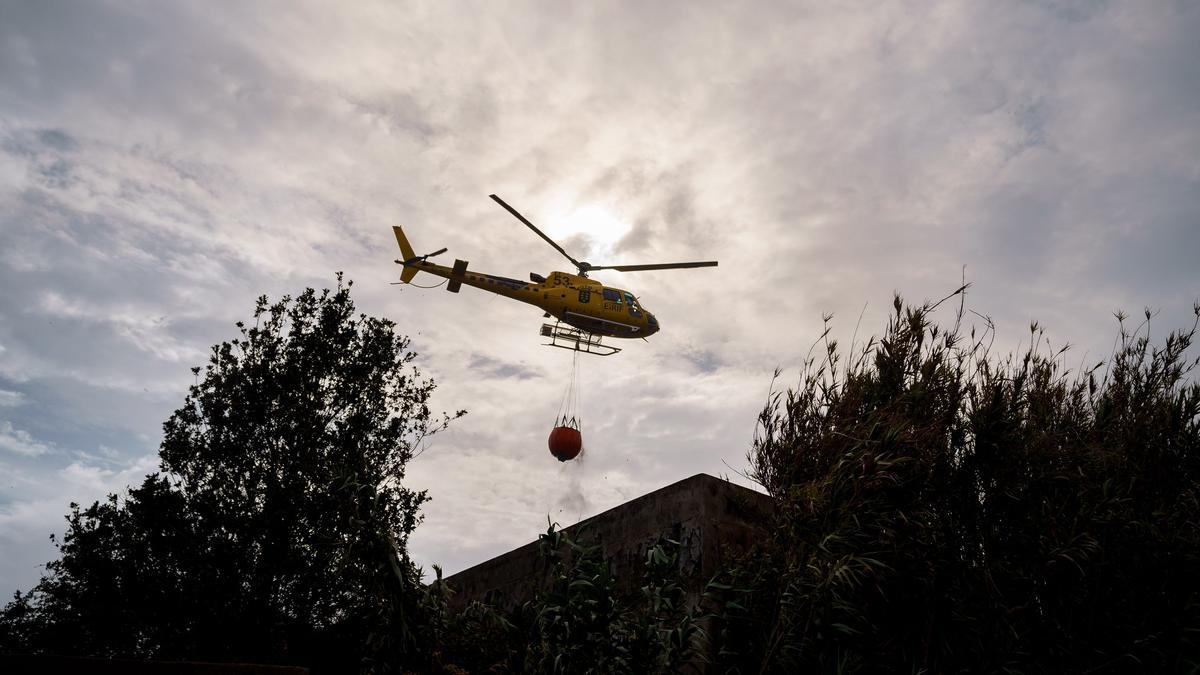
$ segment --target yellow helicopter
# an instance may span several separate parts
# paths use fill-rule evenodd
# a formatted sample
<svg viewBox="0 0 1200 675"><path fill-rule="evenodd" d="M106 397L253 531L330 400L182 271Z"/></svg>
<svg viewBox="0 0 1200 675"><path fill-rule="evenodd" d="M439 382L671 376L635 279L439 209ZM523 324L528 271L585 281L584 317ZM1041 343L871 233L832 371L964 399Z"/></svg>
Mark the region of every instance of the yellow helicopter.
<svg viewBox="0 0 1200 675"><path fill-rule="evenodd" d="M595 265L577 260L507 203L494 194L489 196L574 264L578 273L552 272L546 277L530 272L530 282L493 275L467 271L468 261L456 259L452 268L432 263L427 259L447 252L444 248L429 254L417 256L401 228L396 226L393 230L403 258L394 261L404 267L400 277L401 283L410 283L419 271L448 279L446 290L457 293L463 284L534 305L542 309L546 318L556 318L556 324L542 324L541 335L550 339L549 345L604 356L616 354L621 349L601 343L602 337L625 338L645 338L659 331L660 326L655 316L644 308L633 294L625 290L606 286L587 277L589 271L610 269L623 272L718 266L716 261L630 265Z"/></svg>

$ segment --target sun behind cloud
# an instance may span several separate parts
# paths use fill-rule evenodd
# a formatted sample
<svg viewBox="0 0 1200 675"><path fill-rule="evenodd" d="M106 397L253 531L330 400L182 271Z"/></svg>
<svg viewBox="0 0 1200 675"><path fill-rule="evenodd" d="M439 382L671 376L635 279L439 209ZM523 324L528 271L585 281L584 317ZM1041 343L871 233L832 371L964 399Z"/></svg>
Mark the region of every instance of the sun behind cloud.
<svg viewBox="0 0 1200 675"><path fill-rule="evenodd" d="M551 218L548 233L550 237L560 242L569 238L580 236L589 242L588 250L568 251L578 258L601 264L609 262L616 243L632 229L632 225L626 220L618 216L604 206L597 204L586 204L561 214L556 214Z"/></svg>

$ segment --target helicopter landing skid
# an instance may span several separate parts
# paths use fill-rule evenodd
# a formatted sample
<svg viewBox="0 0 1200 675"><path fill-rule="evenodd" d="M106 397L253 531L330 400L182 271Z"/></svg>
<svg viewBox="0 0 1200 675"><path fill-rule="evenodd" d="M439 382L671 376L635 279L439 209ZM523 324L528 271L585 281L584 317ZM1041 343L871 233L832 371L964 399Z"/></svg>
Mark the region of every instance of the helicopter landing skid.
<svg viewBox="0 0 1200 675"><path fill-rule="evenodd" d="M589 333L557 322L553 324L542 324L540 331L541 336L550 338L550 342L542 344L547 345L600 356L611 356L621 351L622 349L601 343L602 336Z"/></svg>

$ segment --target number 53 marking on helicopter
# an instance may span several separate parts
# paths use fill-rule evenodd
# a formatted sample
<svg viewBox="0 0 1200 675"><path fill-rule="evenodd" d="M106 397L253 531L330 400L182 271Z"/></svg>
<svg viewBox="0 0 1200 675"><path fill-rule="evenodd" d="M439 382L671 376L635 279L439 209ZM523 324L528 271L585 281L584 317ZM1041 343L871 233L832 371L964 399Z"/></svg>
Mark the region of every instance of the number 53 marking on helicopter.
<svg viewBox="0 0 1200 675"><path fill-rule="evenodd" d="M403 257L394 261L402 266L401 282L410 283L419 271L448 279L447 290L457 293L464 284L539 307L549 316L558 319L554 325L543 324L540 335L551 339L549 345L600 355L611 355L621 350L601 343L602 337L623 338L645 338L659 331L660 326L654 315L643 307L631 292L607 286L588 278L588 272L609 269L624 272L718 266L716 261L630 265L595 265L577 260L508 204L494 194L489 196L570 261L577 269L578 274L556 271L545 277L531 272L529 282L488 274L467 271L468 262L456 259L452 268L429 262L428 258L447 252L445 248L417 257L402 229L396 225L393 230Z"/></svg>

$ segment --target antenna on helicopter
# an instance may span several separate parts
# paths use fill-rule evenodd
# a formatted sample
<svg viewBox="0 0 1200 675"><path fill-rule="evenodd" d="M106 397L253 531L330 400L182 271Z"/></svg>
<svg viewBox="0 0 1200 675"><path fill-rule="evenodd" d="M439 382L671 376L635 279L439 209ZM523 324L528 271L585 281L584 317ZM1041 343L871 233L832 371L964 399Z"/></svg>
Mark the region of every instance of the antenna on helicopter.
<svg viewBox="0 0 1200 675"><path fill-rule="evenodd" d="M714 267L718 265L718 261L649 264L637 265L593 265L587 262L577 260L569 254L558 244L539 229L512 207L496 195L492 193L489 197L500 205L516 218L523 223L565 257L577 268L580 276L587 277L588 271L609 269L624 272L705 267Z"/></svg>

